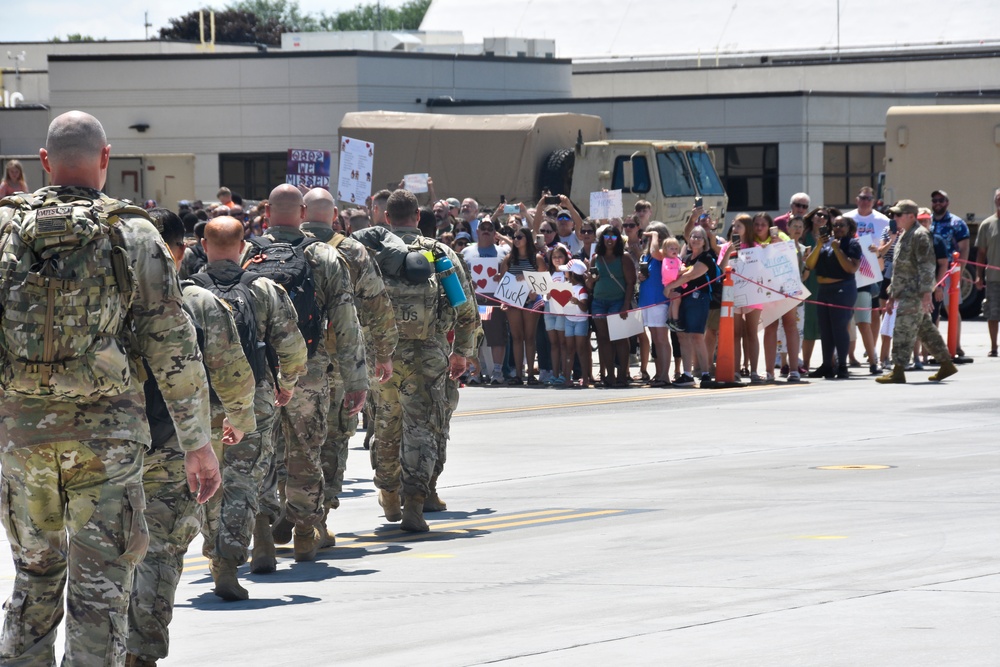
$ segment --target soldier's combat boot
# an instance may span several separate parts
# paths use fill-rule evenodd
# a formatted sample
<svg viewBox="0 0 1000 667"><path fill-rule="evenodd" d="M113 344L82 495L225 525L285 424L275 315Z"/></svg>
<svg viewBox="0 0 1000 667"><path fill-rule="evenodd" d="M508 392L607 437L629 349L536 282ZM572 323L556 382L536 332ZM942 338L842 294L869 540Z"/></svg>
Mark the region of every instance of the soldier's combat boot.
<svg viewBox="0 0 1000 667"><path fill-rule="evenodd" d="M398 490L390 492L380 489L378 496L379 505L383 508L386 520L390 522L396 522L401 520L403 515L401 510L399 492Z"/></svg>
<svg viewBox="0 0 1000 667"><path fill-rule="evenodd" d="M426 498L422 495L411 495L406 497L402 514L401 529L408 532L426 532L430 529L423 517L423 509Z"/></svg>
<svg viewBox="0 0 1000 667"><path fill-rule="evenodd" d="M248 591L241 586L237 579L237 568L236 561L232 559L213 559L210 564L210 570L215 582L214 594L226 601L243 601L249 598Z"/></svg>
<svg viewBox="0 0 1000 667"><path fill-rule="evenodd" d="M447 505L438 495L436 487L437 477L432 477L429 486L429 494L426 498L423 504L423 512L442 512L447 510Z"/></svg>
<svg viewBox="0 0 1000 667"><path fill-rule="evenodd" d="M952 360L948 359L942 361L940 366L938 372L929 376L927 380L934 382L938 382L957 373L958 369Z"/></svg>
<svg viewBox="0 0 1000 667"><path fill-rule="evenodd" d="M281 517L271 528L272 537L275 544L286 544L292 540L292 535L294 523L287 519L284 512Z"/></svg>
<svg viewBox="0 0 1000 667"><path fill-rule="evenodd" d="M883 384L905 384L906 382L904 367L900 365L894 365L891 374L880 376L876 378L876 382Z"/></svg>
<svg viewBox="0 0 1000 667"><path fill-rule="evenodd" d="M329 512L329 507L324 512L323 520L319 527L320 535L321 536L319 548L326 548L335 546L336 540L335 535L327 526L327 520Z"/></svg>
<svg viewBox="0 0 1000 667"><path fill-rule="evenodd" d="M273 573L276 569L276 553L270 524L266 515L258 515L255 522L253 534L253 544L251 558L251 572L257 574Z"/></svg>
<svg viewBox="0 0 1000 667"><path fill-rule="evenodd" d="M320 530L313 526L295 526L293 550L294 558L295 562L307 562L315 560L322 539Z"/></svg>

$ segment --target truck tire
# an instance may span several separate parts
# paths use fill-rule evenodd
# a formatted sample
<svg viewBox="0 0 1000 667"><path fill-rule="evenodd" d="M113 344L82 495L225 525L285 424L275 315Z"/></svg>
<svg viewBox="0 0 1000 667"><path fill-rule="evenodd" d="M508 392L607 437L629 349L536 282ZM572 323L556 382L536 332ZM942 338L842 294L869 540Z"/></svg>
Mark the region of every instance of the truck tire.
<svg viewBox="0 0 1000 667"><path fill-rule="evenodd" d="M570 195L573 172L575 161L575 155L573 149L561 149L552 152L546 159L542 167L540 179L540 190L548 189L554 195L562 194L568 196Z"/></svg>

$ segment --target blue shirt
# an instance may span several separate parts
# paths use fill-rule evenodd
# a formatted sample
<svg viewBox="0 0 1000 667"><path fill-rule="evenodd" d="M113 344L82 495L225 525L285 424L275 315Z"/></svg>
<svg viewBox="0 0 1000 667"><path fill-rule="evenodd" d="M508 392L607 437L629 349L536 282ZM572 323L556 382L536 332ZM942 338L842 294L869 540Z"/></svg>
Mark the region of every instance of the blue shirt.
<svg viewBox="0 0 1000 667"><path fill-rule="evenodd" d="M950 260L951 254L959 251L958 243L963 240L969 239L970 235L968 227L962 219L947 211L941 220L935 219L932 220L932 228L933 234L939 236L944 240Z"/></svg>
<svg viewBox="0 0 1000 667"><path fill-rule="evenodd" d="M664 296L661 272L662 261L648 256L644 256L642 261L648 261L648 277L639 283L638 306L643 307L650 306L666 302L668 297Z"/></svg>

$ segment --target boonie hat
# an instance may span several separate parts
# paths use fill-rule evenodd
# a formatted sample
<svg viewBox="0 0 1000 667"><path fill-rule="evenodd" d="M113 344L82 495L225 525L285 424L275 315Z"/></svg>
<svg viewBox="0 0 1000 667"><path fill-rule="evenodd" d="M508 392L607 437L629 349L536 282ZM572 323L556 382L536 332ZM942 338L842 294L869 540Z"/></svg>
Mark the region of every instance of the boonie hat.
<svg viewBox="0 0 1000 667"><path fill-rule="evenodd" d="M584 275L587 271L587 266L582 260L576 259L571 259L567 264L558 266L556 270L571 272L577 275Z"/></svg>
<svg viewBox="0 0 1000 667"><path fill-rule="evenodd" d="M913 201L908 199L900 200L900 201L889 209L895 214L912 214L917 215L919 212L919 206Z"/></svg>

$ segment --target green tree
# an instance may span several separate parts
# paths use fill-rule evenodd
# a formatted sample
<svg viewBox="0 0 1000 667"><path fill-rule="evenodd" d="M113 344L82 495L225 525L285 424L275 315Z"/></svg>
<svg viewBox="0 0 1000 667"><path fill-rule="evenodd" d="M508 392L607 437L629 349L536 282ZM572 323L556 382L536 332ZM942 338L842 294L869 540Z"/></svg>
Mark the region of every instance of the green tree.
<svg viewBox="0 0 1000 667"><path fill-rule="evenodd" d="M266 22L272 19L288 32L301 32L319 30L319 25L317 19L311 15L302 13L297 0L238 0L227 5L227 9L247 12L253 14L260 20Z"/></svg>
<svg viewBox="0 0 1000 667"><path fill-rule="evenodd" d="M417 30L432 0L410 0L398 8L384 7L377 3L359 4L353 9L344 11L331 15L321 13L318 23L321 30L330 31L412 30Z"/></svg>
<svg viewBox="0 0 1000 667"><path fill-rule="evenodd" d="M108 41L104 38L97 40L91 36L78 33L66 35L65 41L57 36L50 39L49 42L55 43L68 42L85 42Z"/></svg>
<svg viewBox="0 0 1000 667"><path fill-rule="evenodd" d="M256 43L270 45L280 45L280 35L285 29L275 18L261 19L256 14L240 9L227 8L215 13L216 42L235 43ZM193 11L183 16L169 20L169 26L159 29L159 39L195 41L200 41L199 26L199 11ZM206 40L210 37L209 10L204 11L204 36Z"/></svg>

